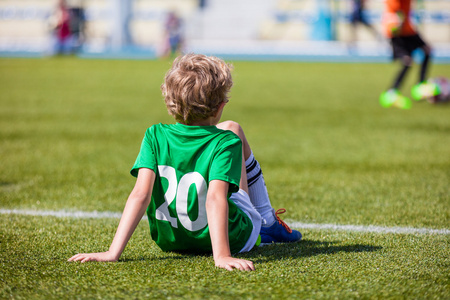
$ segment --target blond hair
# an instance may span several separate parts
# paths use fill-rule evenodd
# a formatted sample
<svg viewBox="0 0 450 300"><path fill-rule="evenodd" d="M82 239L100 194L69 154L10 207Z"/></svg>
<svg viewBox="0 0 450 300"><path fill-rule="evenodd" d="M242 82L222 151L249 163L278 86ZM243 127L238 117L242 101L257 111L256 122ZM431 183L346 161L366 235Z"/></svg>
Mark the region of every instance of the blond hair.
<svg viewBox="0 0 450 300"><path fill-rule="evenodd" d="M205 120L210 117L214 116L222 102L228 102L228 94L233 84L231 74L232 66L226 63L222 60L216 57L197 54L186 54L175 59L171 69L166 73L164 82L161 86L161 88L168 111L178 122L188 125L196 121Z"/></svg>

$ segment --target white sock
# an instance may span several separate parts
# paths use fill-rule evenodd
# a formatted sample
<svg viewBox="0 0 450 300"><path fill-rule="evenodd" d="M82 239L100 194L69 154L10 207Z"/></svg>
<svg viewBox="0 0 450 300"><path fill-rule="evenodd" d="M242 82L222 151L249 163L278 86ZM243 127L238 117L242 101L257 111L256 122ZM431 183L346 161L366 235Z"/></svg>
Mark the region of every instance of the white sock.
<svg viewBox="0 0 450 300"><path fill-rule="evenodd" d="M257 160L254 157L252 152L250 156L245 162L247 173L247 179L249 192L249 196L252 203L256 209L260 214L262 218L262 226L270 226L275 223L275 219L274 210L271 205L268 193L262 173L260 166Z"/></svg>

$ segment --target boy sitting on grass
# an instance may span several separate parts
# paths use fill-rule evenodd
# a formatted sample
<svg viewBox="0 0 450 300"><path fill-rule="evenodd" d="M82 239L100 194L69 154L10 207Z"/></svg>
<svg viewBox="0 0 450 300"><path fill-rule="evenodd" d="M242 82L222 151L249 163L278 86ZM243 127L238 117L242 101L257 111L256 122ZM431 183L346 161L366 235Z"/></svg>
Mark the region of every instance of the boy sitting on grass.
<svg viewBox="0 0 450 300"><path fill-rule="evenodd" d="M219 123L224 108L228 100L228 94L232 85L231 66L218 58L194 54L187 54L176 59L165 77L165 82L161 87L168 111L178 123L168 125L162 124L154 125L147 130L138 156L130 174L137 177L135 186L128 198L116 234L108 251L99 253L77 254L68 261L117 261L146 210L152 238L163 251L212 252L216 266L224 269L254 270L253 262L232 257L231 253L248 252L258 243L295 242L302 238L301 233L288 227L277 215L286 211L281 209L275 213L270 202L259 163L255 159L240 124L230 121Z"/></svg>

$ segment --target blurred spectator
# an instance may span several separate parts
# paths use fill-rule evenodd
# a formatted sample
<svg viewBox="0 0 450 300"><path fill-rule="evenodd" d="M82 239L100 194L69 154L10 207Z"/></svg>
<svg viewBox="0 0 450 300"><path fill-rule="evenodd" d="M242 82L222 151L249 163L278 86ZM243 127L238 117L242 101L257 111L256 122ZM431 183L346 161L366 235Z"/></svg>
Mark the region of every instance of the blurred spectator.
<svg viewBox="0 0 450 300"><path fill-rule="evenodd" d="M65 0L59 0L55 10L51 16L49 22L55 41L54 52L57 54L64 54L70 52L71 36L70 27L70 13Z"/></svg>
<svg viewBox="0 0 450 300"><path fill-rule="evenodd" d="M167 16L165 24L165 28L164 41L162 55L163 57L176 56L180 54L182 48L183 40L183 24L181 18L177 16L177 15L174 11L170 11Z"/></svg>
<svg viewBox="0 0 450 300"><path fill-rule="evenodd" d="M58 55L65 54L70 54L79 51L84 41L85 19L84 9L80 1L78 6L70 8L65 0L58 0L56 8L50 17L49 22L54 44L53 47L53 53Z"/></svg>

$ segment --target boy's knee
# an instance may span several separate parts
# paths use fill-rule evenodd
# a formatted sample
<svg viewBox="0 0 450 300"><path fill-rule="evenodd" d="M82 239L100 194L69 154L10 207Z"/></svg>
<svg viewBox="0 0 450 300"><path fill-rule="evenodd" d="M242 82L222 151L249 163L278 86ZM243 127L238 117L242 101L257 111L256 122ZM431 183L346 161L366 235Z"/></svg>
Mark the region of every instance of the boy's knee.
<svg viewBox="0 0 450 300"><path fill-rule="evenodd" d="M226 121L217 125L217 127L224 130L228 130L233 132L239 136L241 137L243 133L242 126L241 128L240 124L234 121Z"/></svg>
<svg viewBox="0 0 450 300"><path fill-rule="evenodd" d="M412 57L407 55L406 55L402 57L402 64L407 67L410 67L412 64Z"/></svg>

